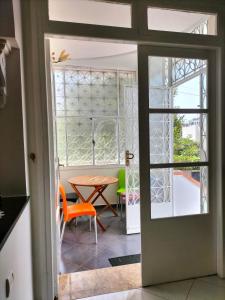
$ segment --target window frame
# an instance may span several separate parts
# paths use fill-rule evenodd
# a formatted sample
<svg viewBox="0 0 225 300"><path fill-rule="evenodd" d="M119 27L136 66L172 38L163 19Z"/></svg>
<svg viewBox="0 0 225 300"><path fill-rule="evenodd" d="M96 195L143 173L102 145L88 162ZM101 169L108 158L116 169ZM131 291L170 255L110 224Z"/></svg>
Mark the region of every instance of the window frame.
<svg viewBox="0 0 225 300"><path fill-rule="evenodd" d="M149 123L145 122L145 124L139 121L139 133L144 131L145 138L147 143L140 145L140 160L145 160L140 163L140 180L142 180L145 192L146 199L150 199L146 204L150 213L149 216L149 221L154 222L164 220L166 218L152 218L151 214L150 171L153 168L191 167L192 166L203 166L207 165L208 169L208 208L207 213L197 214L195 216L206 216L212 214L212 208L213 190L215 193L215 183L214 179L216 176L216 170L211 161L216 160L215 153L212 149L215 142L215 135L212 124L215 124L215 116L217 107L213 105L212 100L215 96L215 89L216 85L215 80L215 55L213 51L202 49L196 49L186 48L179 51L180 48L174 47L166 48L158 46L140 45L138 50L139 52L139 66L141 65L143 69L142 70L141 80L139 79L139 99L142 98L145 104L140 107L144 119L149 119L150 113L159 113L167 111L176 113L177 110L181 113L185 111L183 109L155 109L149 107L149 73L148 58L149 56L164 57L172 57L187 58L207 60L207 75L208 106L203 112L208 114L208 124L207 128L208 132L208 160L205 162L195 162L183 163L184 162L175 163L151 164L150 159L150 136ZM166 219L186 218L194 217L195 215L186 215L184 216L177 216L167 217ZM185 109L188 113L195 112L201 113L201 109Z"/></svg>

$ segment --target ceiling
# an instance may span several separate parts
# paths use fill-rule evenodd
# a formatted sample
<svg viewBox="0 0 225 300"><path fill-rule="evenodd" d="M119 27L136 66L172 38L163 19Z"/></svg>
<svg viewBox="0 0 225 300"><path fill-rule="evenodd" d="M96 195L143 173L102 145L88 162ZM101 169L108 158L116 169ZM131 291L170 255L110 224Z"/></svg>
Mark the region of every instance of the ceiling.
<svg viewBox="0 0 225 300"><path fill-rule="evenodd" d="M126 44L112 43L92 41L65 39L50 39L50 49L51 53L55 51L55 57L57 58L62 50L66 49L66 52L70 54L70 60L57 65L71 65L93 67L99 67L125 69L135 70L137 65L137 46L133 44Z"/></svg>

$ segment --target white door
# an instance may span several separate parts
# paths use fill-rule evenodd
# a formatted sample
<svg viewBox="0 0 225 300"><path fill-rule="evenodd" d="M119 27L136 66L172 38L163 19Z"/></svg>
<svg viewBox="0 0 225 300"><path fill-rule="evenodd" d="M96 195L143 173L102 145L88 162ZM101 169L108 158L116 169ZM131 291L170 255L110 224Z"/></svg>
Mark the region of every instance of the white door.
<svg viewBox="0 0 225 300"><path fill-rule="evenodd" d="M141 219L143 285L153 284L207 275L216 273L216 245L215 206L216 194L214 188L214 182L216 175L211 164L214 158L212 147L215 143L214 138L215 134L210 133L213 129L215 103L214 78L214 55L209 51L178 48L143 46L139 46L138 52L139 74L139 127L140 161Z"/></svg>
<svg viewBox="0 0 225 300"><path fill-rule="evenodd" d="M57 145L56 108L54 86L53 81L56 79L52 71L50 53L50 48L49 41L47 38L45 41L46 74L46 78L48 101L48 124L49 140L49 144L50 150L48 151L54 155L50 161L50 192L51 198L52 222L52 240L53 242L52 247L52 251L54 263L53 264L54 268L53 273L54 278L53 281L54 285L53 287L56 296L58 293L58 282L59 264L59 260L61 248L60 237L60 206L59 183L59 165Z"/></svg>
<svg viewBox="0 0 225 300"><path fill-rule="evenodd" d="M125 130L125 143L126 147L125 158L126 188L126 234L140 233L140 194L139 171L139 159L138 120L138 91L136 85L132 85L130 86L125 86L124 91Z"/></svg>

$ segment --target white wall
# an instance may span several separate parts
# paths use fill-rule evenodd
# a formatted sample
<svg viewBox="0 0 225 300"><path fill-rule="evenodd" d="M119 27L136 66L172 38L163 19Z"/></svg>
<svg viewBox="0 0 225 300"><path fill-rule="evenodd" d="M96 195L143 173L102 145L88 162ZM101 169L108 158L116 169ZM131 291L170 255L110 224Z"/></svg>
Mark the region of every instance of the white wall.
<svg viewBox="0 0 225 300"><path fill-rule="evenodd" d="M83 175L96 175L111 176L118 177L118 173L119 169L123 166L106 166L98 167L91 166L87 167L69 167L61 168L60 171L60 179L63 184L64 184L66 191L67 192L72 192L73 190L71 186L68 182L67 179L73 177ZM117 184L113 184L115 185L109 185L105 191L104 194L105 195L107 200L111 203L117 203L117 195L116 197ZM84 187L80 187L79 189L83 196L88 197L93 189L91 188ZM96 205L106 204L105 203L102 199L98 199L95 204Z"/></svg>

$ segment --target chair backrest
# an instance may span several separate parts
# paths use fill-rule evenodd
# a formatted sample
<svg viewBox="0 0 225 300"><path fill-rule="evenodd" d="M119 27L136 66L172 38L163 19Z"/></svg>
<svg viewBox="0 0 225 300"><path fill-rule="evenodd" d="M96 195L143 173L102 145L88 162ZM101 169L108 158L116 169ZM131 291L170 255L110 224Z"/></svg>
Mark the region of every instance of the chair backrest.
<svg viewBox="0 0 225 300"><path fill-rule="evenodd" d="M59 188L60 193L63 201L63 207L64 219L67 214L67 203L66 194L64 186L60 183Z"/></svg>
<svg viewBox="0 0 225 300"><path fill-rule="evenodd" d="M123 168L119 170L118 177L118 182L119 188L125 188L125 169Z"/></svg>

